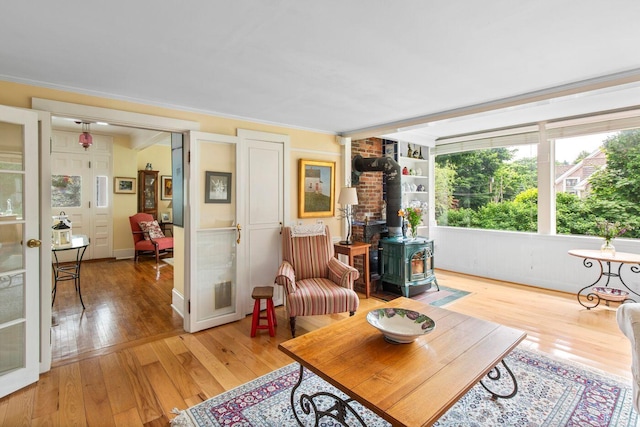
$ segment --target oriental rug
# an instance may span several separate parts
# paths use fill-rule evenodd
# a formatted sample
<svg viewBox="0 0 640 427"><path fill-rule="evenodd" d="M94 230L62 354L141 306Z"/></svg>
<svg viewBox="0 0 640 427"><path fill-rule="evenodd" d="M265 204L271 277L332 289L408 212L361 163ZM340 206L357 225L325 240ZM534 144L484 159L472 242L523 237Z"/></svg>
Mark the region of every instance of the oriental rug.
<svg viewBox="0 0 640 427"><path fill-rule="evenodd" d="M435 425L441 427L464 426L605 426L628 427L637 425L638 417L632 406L632 391L630 381L613 377L606 373L577 364L557 361L544 354L517 348L505 359L518 379L518 392L514 398L493 400L480 384L476 385L439 419ZM250 382L182 411L175 410L179 415L171 422L175 426L296 426L290 399L291 390L299 378L299 364L293 363ZM345 398L345 395L314 374L306 370L301 388L307 393L326 391ZM361 405L352 403L365 422L367 426L389 426L388 423ZM319 425L336 427L342 424L325 416ZM296 412L306 425L314 425L297 404ZM319 402L321 406L330 402Z"/></svg>

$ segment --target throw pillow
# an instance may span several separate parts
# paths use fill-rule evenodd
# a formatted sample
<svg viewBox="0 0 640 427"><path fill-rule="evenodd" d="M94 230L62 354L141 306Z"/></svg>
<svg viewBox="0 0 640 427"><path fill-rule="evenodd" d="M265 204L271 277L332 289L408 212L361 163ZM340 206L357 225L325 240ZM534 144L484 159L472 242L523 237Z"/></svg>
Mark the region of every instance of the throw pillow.
<svg viewBox="0 0 640 427"><path fill-rule="evenodd" d="M154 221L140 221L139 225L141 229L144 233L145 240L147 240L165 237L157 221L153 220Z"/></svg>

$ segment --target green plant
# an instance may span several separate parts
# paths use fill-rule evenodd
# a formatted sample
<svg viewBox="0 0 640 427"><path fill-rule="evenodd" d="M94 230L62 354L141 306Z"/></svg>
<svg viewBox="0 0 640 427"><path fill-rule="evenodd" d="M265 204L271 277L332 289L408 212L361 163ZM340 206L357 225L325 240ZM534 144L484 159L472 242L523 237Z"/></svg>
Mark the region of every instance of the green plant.
<svg viewBox="0 0 640 427"><path fill-rule="evenodd" d="M417 232L417 226L421 223L422 219L422 208L418 207L409 207L405 209L400 209L398 212L398 216L403 217L409 224L411 228L412 235L415 236Z"/></svg>
<svg viewBox="0 0 640 427"><path fill-rule="evenodd" d="M620 223L618 222L601 221L597 223L598 229L598 236L603 237L608 244L611 240L624 234L629 229L626 227L621 227Z"/></svg>

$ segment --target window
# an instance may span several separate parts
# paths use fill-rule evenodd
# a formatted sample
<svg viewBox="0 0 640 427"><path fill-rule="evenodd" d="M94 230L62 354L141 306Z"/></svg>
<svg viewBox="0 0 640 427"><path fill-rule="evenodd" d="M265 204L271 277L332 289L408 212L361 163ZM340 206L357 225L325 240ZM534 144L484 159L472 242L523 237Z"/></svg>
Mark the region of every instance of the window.
<svg viewBox="0 0 640 427"><path fill-rule="evenodd" d="M437 225L520 231L537 231L537 154L536 145L529 144L482 149L436 156L435 187L436 201L435 212Z"/></svg>
<svg viewBox="0 0 640 427"><path fill-rule="evenodd" d="M633 228L625 232L624 237L640 237L640 222L637 218L640 213L638 208L640 187L640 129L630 129L617 132L604 132L556 139L555 191L556 201L556 230L557 234L599 235L598 223L607 222L619 223L622 228Z"/></svg>

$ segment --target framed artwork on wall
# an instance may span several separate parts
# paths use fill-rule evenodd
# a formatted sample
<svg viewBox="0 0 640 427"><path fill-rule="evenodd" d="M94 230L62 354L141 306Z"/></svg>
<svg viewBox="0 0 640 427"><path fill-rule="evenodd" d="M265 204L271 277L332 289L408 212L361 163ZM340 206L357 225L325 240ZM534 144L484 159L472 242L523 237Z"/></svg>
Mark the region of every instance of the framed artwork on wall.
<svg viewBox="0 0 640 427"><path fill-rule="evenodd" d="M232 173L222 172L205 171L205 203L231 203L232 179Z"/></svg>
<svg viewBox="0 0 640 427"><path fill-rule="evenodd" d="M172 200L173 193L172 178L171 176L161 176L161 199L164 200Z"/></svg>
<svg viewBox="0 0 640 427"><path fill-rule="evenodd" d="M136 194L136 178L120 177L114 177L114 193L132 194Z"/></svg>
<svg viewBox="0 0 640 427"><path fill-rule="evenodd" d="M300 159L299 164L299 180L298 217L302 218L319 217L330 217L335 215L335 162L307 160Z"/></svg>

